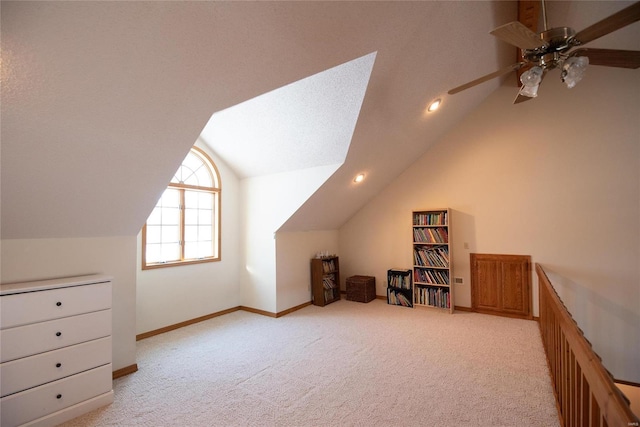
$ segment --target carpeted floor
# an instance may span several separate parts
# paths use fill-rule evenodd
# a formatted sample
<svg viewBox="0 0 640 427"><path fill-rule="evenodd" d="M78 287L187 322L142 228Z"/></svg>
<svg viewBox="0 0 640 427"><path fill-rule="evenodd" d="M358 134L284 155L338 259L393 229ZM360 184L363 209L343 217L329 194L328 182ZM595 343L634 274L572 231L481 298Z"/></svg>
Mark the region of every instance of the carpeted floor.
<svg viewBox="0 0 640 427"><path fill-rule="evenodd" d="M114 380L115 402L64 424L63 427L94 426L446 426L559 426L558 418L537 322L462 312L451 315L438 311L390 306L378 299L366 304L342 300L322 308L311 306L277 319L239 311L137 342L139 372Z"/></svg>

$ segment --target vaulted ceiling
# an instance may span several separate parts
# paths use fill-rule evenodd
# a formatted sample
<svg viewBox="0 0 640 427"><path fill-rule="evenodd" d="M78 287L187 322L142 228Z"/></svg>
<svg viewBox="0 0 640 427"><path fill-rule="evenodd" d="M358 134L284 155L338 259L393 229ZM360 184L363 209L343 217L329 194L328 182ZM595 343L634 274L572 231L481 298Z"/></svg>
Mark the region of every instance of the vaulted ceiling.
<svg viewBox="0 0 640 427"><path fill-rule="evenodd" d="M501 81L492 81L454 96L445 96L448 89L512 63L516 49L489 36L490 29L516 18L516 2L143 2L1 2L2 103L1 108L1 238L86 237L136 235L175 169L213 115L260 96L366 55L375 54L375 60L344 163L283 227L289 230L336 229L492 92ZM552 2L549 9L550 23L582 28L628 5L622 2ZM440 96L444 102L438 113L425 114L426 103ZM351 184L354 174L365 171L368 180L356 188Z"/></svg>

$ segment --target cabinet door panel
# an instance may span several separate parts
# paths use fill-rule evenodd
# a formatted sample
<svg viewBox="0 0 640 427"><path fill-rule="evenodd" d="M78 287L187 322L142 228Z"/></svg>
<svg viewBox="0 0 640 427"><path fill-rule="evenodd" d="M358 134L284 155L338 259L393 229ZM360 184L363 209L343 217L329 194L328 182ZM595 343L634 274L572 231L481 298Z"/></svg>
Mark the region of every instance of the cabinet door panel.
<svg viewBox="0 0 640 427"><path fill-rule="evenodd" d="M490 309L500 309L500 302L499 288L495 285L499 280L499 266L494 260L477 260L476 267L478 272L477 276L477 280L475 284L475 300L477 308Z"/></svg>
<svg viewBox="0 0 640 427"><path fill-rule="evenodd" d="M528 314L528 298L526 298L527 293L526 266L521 262L504 261L501 266L502 274L501 288L502 292L502 307L505 311L509 311L522 314Z"/></svg>

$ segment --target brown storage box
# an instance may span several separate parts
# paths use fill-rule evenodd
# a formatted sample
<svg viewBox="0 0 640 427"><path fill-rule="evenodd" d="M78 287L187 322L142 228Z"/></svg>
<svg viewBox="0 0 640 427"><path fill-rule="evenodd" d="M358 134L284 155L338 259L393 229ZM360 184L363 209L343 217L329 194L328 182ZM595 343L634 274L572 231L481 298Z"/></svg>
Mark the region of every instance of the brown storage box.
<svg viewBox="0 0 640 427"><path fill-rule="evenodd" d="M376 298L375 277L369 276L363 276L357 275L346 278L346 299L350 301L354 301L367 303Z"/></svg>

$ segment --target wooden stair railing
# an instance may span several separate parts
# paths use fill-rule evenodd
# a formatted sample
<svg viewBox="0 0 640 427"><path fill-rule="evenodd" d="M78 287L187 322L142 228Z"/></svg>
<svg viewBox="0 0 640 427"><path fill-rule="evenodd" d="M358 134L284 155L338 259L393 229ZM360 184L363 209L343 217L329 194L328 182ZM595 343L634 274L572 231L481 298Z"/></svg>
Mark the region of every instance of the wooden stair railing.
<svg viewBox="0 0 640 427"><path fill-rule="evenodd" d="M539 280L539 308L540 312L539 323L543 344L546 353L559 412L560 420L565 427L579 426L598 427L618 427L639 426L639 421L630 408L628 401L616 386L610 373L603 366L600 358L595 352L560 299L540 264L536 264L536 270Z"/></svg>

